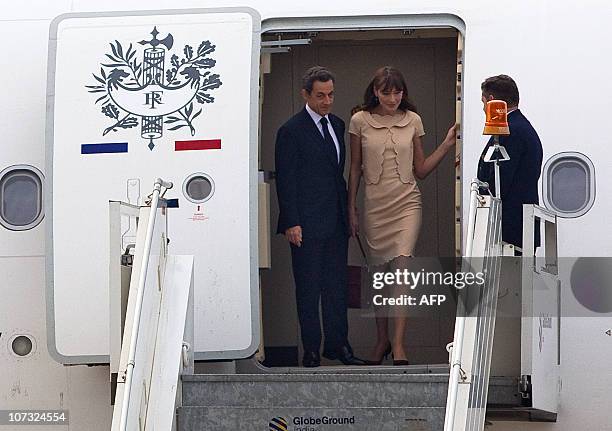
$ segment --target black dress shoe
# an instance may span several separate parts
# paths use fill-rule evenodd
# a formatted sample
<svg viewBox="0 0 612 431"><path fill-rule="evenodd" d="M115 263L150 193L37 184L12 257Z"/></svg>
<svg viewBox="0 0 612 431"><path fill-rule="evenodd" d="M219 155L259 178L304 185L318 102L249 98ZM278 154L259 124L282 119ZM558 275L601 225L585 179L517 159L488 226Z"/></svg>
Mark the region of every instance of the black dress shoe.
<svg viewBox="0 0 612 431"><path fill-rule="evenodd" d="M328 359L333 360L339 360L345 365L355 365L359 366L363 365L367 365L367 362L361 359L354 356L351 348L345 345L335 351L324 351L323 356Z"/></svg>
<svg viewBox="0 0 612 431"><path fill-rule="evenodd" d="M316 367L320 366L320 357L318 352L314 351L304 351L303 359L302 363L303 367Z"/></svg>
<svg viewBox="0 0 612 431"><path fill-rule="evenodd" d="M321 356L322 356L327 359L334 360L335 360L339 357L338 356L335 349L331 349L325 348L324 349Z"/></svg>
<svg viewBox="0 0 612 431"><path fill-rule="evenodd" d="M345 349L352 355L353 353L352 348L348 345L346 345L340 348L332 348L324 347L323 351L322 356L330 360L338 360L342 354L342 350Z"/></svg>

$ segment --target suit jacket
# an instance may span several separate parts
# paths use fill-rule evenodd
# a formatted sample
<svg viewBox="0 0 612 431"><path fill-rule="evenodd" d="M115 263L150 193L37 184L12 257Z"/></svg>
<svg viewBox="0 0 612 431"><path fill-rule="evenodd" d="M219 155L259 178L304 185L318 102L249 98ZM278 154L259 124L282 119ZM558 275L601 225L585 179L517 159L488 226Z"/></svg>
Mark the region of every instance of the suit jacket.
<svg viewBox="0 0 612 431"><path fill-rule="evenodd" d="M541 143L536 131L524 115L518 109L508 114L508 120L510 136L500 136L500 145L504 146L510 157L509 161L500 162L500 174L502 205L502 239L506 242L522 247L522 227L523 223L522 210L522 204L539 204L538 183L541 171L543 153ZM496 192L495 187L494 164L483 161L487 149L493 144L493 137L490 138L481 156L478 167L478 179L487 182L492 193ZM539 245L539 229L536 229L536 245Z"/></svg>
<svg viewBox="0 0 612 431"><path fill-rule="evenodd" d="M330 113L328 117L338 140L340 151L340 161L334 147L325 142L323 136L305 108L289 119L278 131L275 150L276 185L280 211L277 232L284 233L287 228L299 225L302 229L303 238L328 238L336 234L339 228L348 235L347 210L347 189L344 177L345 151L344 137L346 124L338 117Z"/></svg>

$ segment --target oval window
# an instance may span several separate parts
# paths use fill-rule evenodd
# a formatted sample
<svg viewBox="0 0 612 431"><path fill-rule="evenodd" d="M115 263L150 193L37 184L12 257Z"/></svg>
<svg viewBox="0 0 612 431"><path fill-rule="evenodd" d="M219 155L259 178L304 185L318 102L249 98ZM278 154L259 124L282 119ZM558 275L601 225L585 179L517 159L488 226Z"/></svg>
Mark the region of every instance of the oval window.
<svg viewBox="0 0 612 431"><path fill-rule="evenodd" d="M196 173L189 176L183 183L183 193L188 200L194 203L202 203L210 199L214 192L214 183L211 177L203 173Z"/></svg>
<svg viewBox="0 0 612 431"><path fill-rule="evenodd" d="M0 173L0 223L5 227L12 230L26 230L35 227L43 219L43 212L42 175L39 170L33 167L20 165L8 168Z"/></svg>
<svg viewBox="0 0 612 431"><path fill-rule="evenodd" d="M595 196L595 188L594 167L590 159L579 153L560 153L548 160L544 168L543 184L544 188L543 196L546 207L556 212L559 216L569 218L578 217L585 214L593 205Z"/></svg>

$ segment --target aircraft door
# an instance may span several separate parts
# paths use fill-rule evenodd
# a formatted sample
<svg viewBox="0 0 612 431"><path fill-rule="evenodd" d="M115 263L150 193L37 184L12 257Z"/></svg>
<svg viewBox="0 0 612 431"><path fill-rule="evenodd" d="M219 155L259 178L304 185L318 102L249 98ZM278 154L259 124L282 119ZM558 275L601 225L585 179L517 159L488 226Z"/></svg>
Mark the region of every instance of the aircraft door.
<svg viewBox="0 0 612 431"><path fill-rule="evenodd" d="M56 359L63 363L104 363L109 361L109 265L119 262L109 262L109 199L143 205L156 177L175 183L165 198L177 198L180 205L167 216L171 254L194 255L195 359L231 359L252 356L259 343L258 241L257 236L258 187L257 158L260 19L256 11L245 8L222 8L160 11L71 14L59 16L51 26L49 50L47 133L47 279L50 346ZM135 226L131 226L127 239L134 236Z"/></svg>

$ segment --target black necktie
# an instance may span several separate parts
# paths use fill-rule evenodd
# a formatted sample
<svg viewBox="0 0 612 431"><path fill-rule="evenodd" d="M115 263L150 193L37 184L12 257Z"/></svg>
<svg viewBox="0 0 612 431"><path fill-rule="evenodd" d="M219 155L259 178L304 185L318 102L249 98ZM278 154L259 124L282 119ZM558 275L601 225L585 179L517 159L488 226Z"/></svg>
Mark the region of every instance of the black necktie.
<svg viewBox="0 0 612 431"><path fill-rule="evenodd" d="M338 155L337 151L336 146L327 126L328 122L327 118L323 117L322 117L320 121L322 128L325 142L328 144L333 151L336 160L338 159Z"/></svg>

